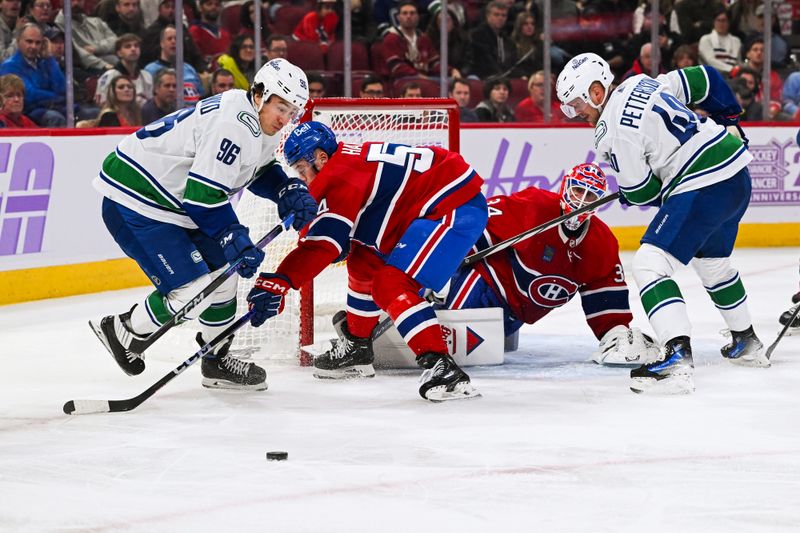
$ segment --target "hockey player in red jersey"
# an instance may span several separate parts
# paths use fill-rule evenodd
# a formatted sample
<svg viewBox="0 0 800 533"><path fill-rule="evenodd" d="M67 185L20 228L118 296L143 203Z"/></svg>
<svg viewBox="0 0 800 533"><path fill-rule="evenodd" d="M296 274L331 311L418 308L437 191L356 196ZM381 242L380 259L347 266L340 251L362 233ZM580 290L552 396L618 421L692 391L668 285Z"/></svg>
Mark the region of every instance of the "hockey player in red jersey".
<svg viewBox="0 0 800 533"><path fill-rule="evenodd" d="M443 306L448 309L499 307L504 308L505 334L509 335L520 328L523 323L533 324L579 293L588 324L600 342L599 351L592 355L595 362L607 364L624 364L645 363L657 358L659 351L652 341L637 328L629 328L632 317L629 305L629 294L618 250L618 242L606 224L589 212L574 217L556 227L522 241L512 247L489 256L469 267L461 269L453 278ZM475 251L479 251L600 199L606 192L606 177L596 164L580 164L563 177L559 195L534 187L506 196L489 198L489 220L486 229L475 245Z"/></svg>
<svg viewBox="0 0 800 533"><path fill-rule="evenodd" d="M284 295L291 289L297 289L320 273L328 264L347 258L348 277L347 320L339 324L343 336L333 353L326 354L328 361L347 359L354 371L369 375L372 370L371 334L383 309L391 317L401 335L417 357L417 363L425 370L419 395L434 402L478 396L469 379L449 355L438 320L431 305L419 295L423 288L442 290L485 227L487 219L487 203L480 190L483 181L458 153L435 147L414 147L391 143L339 144L329 127L314 121L299 125L287 138L284 149L286 160L309 186L310 193L319 203L319 210L296 249L281 262L275 273L262 273L248 297L255 327L282 310Z"/></svg>

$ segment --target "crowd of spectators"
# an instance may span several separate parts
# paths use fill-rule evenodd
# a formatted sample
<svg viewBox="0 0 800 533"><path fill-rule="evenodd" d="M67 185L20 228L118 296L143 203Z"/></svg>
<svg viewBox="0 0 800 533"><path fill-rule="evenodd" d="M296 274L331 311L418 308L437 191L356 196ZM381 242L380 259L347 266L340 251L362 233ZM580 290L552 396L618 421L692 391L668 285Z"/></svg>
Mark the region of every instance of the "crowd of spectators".
<svg viewBox="0 0 800 533"><path fill-rule="evenodd" d="M766 107L770 120L800 120L800 68L795 58L800 49L800 17L783 18L790 0L774 0L769 95L764 95L764 0L660 0L658 15L658 51L651 45L651 0L551 0L550 80L545 79L541 0L448 0L445 11L440 0L351 0L353 89L361 98L410 98L438 96L442 69L449 81L449 96L458 102L463 122L519 122L566 121L555 99L554 77L573 55L591 50L609 61L618 83L640 73L662 72L698 64L711 65L725 75L743 107L745 120L760 120ZM177 38L174 0L70 0L72 16L74 115L78 126L132 126L146 124L175 110L180 90L186 105L194 105L200 98L235 88L248 89L256 72L256 14L253 0L184 0L183 80L176 79ZM59 127L67 125L63 0L0 0L0 127ZM260 36L262 61L284 56L308 71L311 97L343 96L343 3L336 0L264 0ZM442 16L447 29L448 58L440 58ZM552 100L544 101L548 82Z"/></svg>

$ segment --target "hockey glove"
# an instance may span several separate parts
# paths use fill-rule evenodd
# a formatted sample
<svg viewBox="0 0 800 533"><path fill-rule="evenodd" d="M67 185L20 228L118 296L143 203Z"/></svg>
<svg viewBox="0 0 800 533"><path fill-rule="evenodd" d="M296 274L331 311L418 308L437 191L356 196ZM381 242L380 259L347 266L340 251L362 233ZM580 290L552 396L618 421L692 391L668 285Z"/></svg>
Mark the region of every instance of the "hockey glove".
<svg viewBox="0 0 800 533"><path fill-rule="evenodd" d="M257 272L258 268L265 256L264 252L254 245L249 236L248 228L240 224L231 224L218 238L219 242L226 260L231 264L241 260L238 270L239 274L245 278L250 278Z"/></svg>
<svg viewBox="0 0 800 533"><path fill-rule="evenodd" d="M290 213L294 211L295 217L293 224L294 229L299 230L314 219L318 210L318 205L308 191L307 185L301 180L297 178L291 178L278 193L278 200L277 204L279 216L283 219Z"/></svg>
<svg viewBox="0 0 800 533"><path fill-rule="evenodd" d="M262 272L257 279L247 298L249 304L249 308L253 313L250 323L253 327L257 327L263 324L266 320L279 314L283 311L284 305L284 297L292 286L290 280L281 274L273 273L264 273Z"/></svg>

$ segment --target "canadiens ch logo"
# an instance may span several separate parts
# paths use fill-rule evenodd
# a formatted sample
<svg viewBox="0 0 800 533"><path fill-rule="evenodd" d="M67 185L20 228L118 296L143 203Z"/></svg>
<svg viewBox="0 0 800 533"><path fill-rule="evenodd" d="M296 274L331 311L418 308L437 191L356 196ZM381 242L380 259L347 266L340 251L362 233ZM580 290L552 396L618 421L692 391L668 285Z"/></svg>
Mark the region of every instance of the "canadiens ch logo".
<svg viewBox="0 0 800 533"><path fill-rule="evenodd" d="M555 308L566 304L578 289L578 285L567 278L555 275L545 275L534 278L531 282L528 288L528 293L530 297L537 305L548 308Z"/></svg>

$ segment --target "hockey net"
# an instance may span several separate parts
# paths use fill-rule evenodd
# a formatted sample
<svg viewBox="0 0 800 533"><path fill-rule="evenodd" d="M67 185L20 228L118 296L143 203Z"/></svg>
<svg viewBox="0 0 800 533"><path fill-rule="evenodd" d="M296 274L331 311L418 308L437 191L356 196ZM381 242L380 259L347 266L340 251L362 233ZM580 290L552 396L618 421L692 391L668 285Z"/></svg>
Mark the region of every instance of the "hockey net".
<svg viewBox="0 0 800 533"><path fill-rule="evenodd" d="M442 99L349 99L319 99L309 108L302 121L315 120L325 123L337 134L337 141L356 144L372 141L381 141L420 146L439 146L457 151L459 147L458 107L454 101ZM308 364L309 358L301 352L300 347L335 335L331 322L332 317L339 309L345 309L347 278L344 262L330 266L311 283L299 291L290 291L283 313L269 320L259 328L245 327L237 333L232 349L239 355L251 355L254 359L293 360L300 358L301 364ZM236 209L240 222L249 228L253 241L258 239L280 222L275 204L244 191ZM261 271L274 271L283 258L296 246L297 232L289 230L265 248L266 258L261 267ZM246 296L252 286L252 280L240 280L237 297L238 303L237 317L246 311ZM282 153L283 141L292 129L288 127L281 132L282 138L278 153ZM281 161L288 174L292 171Z"/></svg>

